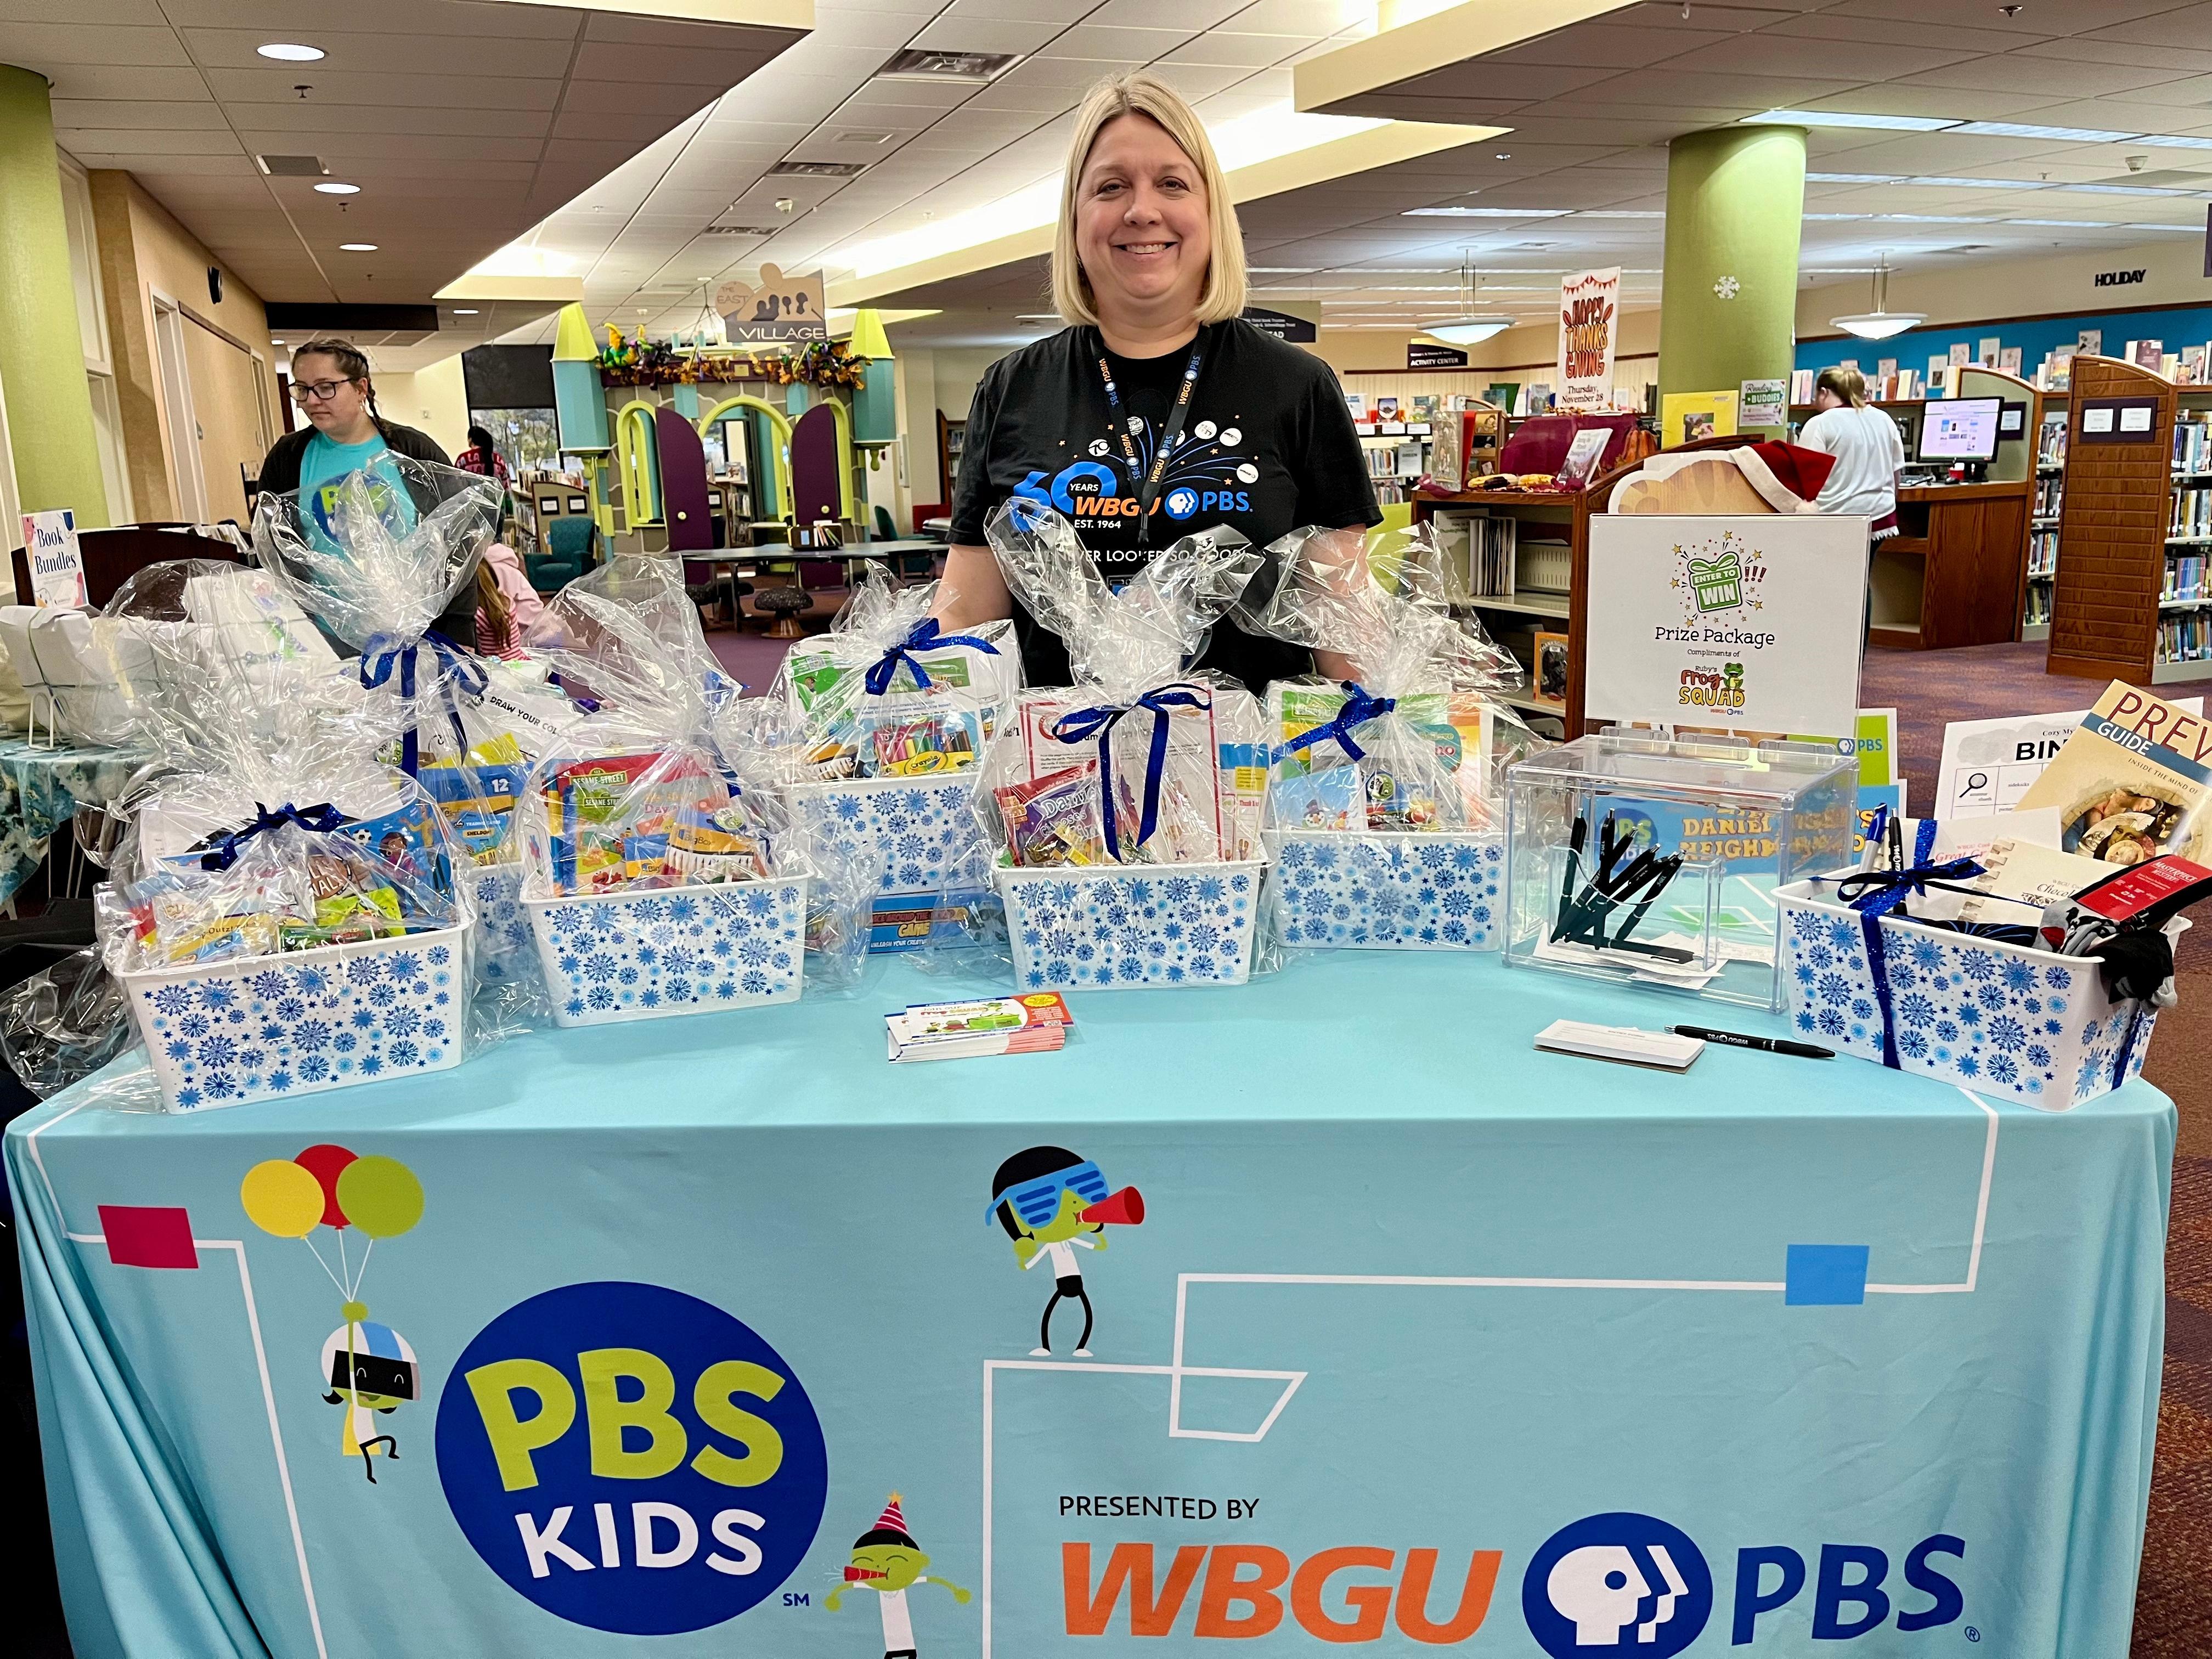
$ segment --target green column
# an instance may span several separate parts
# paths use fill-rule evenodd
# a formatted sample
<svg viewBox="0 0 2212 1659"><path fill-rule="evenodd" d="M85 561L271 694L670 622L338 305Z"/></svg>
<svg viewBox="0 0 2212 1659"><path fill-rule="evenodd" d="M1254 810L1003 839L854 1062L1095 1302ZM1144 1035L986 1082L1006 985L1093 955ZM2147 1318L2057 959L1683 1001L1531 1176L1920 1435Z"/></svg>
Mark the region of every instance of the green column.
<svg viewBox="0 0 2212 1659"><path fill-rule="evenodd" d="M73 507L80 527L103 527L109 521L83 358L46 78L33 70L0 64L0 392L3 392L20 499L24 511ZM16 538L19 527L6 526L6 534Z"/></svg>
<svg viewBox="0 0 2212 1659"><path fill-rule="evenodd" d="M1805 171L1805 131L1795 126L1742 125L1685 135L1669 144L1659 374L1661 393L1734 390L1746 379L1788 379L1794 362L1794 325Z"/></svg>

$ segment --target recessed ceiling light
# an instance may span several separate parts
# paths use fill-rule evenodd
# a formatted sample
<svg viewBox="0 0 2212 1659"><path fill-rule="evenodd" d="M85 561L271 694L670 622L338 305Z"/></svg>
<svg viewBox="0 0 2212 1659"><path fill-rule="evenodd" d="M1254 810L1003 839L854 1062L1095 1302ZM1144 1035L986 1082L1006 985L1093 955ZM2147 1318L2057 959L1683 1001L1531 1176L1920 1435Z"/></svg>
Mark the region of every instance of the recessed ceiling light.
<svg viewBox="0 0 2212 1659"><path fill-rule="evenodd" d="M348 196L360 192L361 187L353 184L332 181L316 183L312 188L318 192L330 195Z"/></svg>
<svg viewBox="0 0 2212 1659"><path fill-rule="evenodd" d="M310 62L323 59L326 54L323 49L308 45L282 43L269 43L257 47L257 54L264 58L282 62Z"/></svg>
<svg viewBox="0 0 2212 1659"><path fill-rule="evenodd" d="M1963 124L1956 118L1934 118L1820 111L1778 109L1742 118L1743 125L1790 125L1818 127L1931 131L1959 127Z"/></svg>
<svg viewBox="0 0 2212 1659"><path fill-rule="evenodd" d="M477 308L455 307L453 313L457 316L472 316L481 314Z"/></svg>
<svg viewBox="0 0 2212 1659"><path fill-rule="evenodd" d="M357 252L378 252L378 245L362 242L349 242L340 245L341 251Z"/></svg>

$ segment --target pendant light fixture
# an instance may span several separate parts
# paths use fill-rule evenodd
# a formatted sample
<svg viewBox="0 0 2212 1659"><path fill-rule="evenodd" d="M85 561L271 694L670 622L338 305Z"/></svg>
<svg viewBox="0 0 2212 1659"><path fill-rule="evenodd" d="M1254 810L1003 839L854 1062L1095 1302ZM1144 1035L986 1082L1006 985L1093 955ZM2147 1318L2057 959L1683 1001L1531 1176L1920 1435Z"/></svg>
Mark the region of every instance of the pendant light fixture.
<svg viewBox="0 0 2212 1659"><path fill-rule="evenodd" d="M1514 325L1516 319L1510 314L1482 312L1479 303L1480 272L1472 264L1471 253L1465 255L1459 272L1466 309L1465 314L1425 325L1423 331L1454 345L1468 345L1486 340Z"/></svg>
<svg viewBox="0 0 2212 1659"><path fill-rule="evenodd" d="M1880 257L1872 281L1873 309L1870 313L1832 318L1831 325L1860 338L1882 341L1926 322L1926 313L1891 312L1887 309L1887 292L1889 272L1885 251Z"/></svg>

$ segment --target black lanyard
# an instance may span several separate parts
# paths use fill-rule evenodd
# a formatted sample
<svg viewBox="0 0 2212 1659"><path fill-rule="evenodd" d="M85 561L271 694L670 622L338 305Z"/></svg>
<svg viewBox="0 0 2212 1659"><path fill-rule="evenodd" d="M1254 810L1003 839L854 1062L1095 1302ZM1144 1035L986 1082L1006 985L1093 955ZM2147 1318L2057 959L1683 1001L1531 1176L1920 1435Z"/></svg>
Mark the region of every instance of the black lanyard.
<svg viewBox="0 0 2212 1659"><path fill-rule="evenodd" d="M1181 385L1158 439L1154 458L1148 472L1141 468L1131 430L1101 337L1098 362L1111 423L1118 434L1132 486L1138 490L1139 544L1148 544L1152 509L1159 494L1171 450L1179 441L1203 366L1209 331L1202 325L1194 340Z"/></svg>

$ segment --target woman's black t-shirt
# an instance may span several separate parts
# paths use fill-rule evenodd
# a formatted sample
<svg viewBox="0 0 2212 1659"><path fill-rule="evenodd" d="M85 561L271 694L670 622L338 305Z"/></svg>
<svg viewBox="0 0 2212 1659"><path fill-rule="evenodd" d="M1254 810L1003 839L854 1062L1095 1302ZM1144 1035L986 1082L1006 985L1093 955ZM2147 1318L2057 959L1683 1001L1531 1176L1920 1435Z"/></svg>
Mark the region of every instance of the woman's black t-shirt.
<svg viewBox="0 0 2212 1659"><path fill-rule="evenodd" d="M1003 358L987 370L973 400L951 520L954 544L986 547L985 525L1001 503L1016 494L1050 505L1069 517L1109 584L1118 587L1139 574L1150 555L1197 531L1227 524L1261 548L1296 528L1371 526L1381 519L1344 396L1328 363L1239 319L1206 328L1202 372L1155 501L1149 539L1140 544L1138 514L1141 485L1193 351L1188 345L1158 358L1132 359L1105 353L1095 329L1073 326ZM1310 672L1310 653L1298 647L1247 634L1224 618L1197 665L1221 671L1260 692L1268 681ZM1072 676L1063 641L1038 626L1016 599L1015 614L1028 681L1038 685L1065 684ZM1126 419L1132 421L1139 475L1133 480L1110 416L1099 359L1110 365ZM1264 599L1275 573L1263 568L1249 591Z"/></svg>

